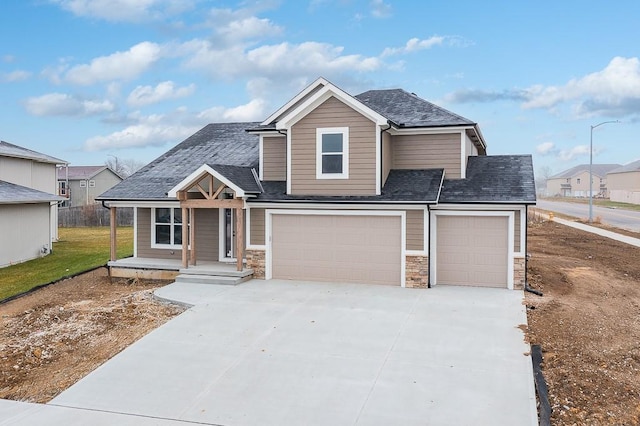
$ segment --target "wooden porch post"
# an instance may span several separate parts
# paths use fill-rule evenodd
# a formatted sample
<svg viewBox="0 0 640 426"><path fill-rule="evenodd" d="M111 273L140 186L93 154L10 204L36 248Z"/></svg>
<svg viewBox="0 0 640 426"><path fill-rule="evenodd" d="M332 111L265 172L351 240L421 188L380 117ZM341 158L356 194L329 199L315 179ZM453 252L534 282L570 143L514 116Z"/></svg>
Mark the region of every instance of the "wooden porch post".
<svg viewBox="0 0 640 426"><path fill-rule="evenodd" d="M236 249L237 267L237 271L242 271L243 269L244 240L244 212L242 206L236 208Z"/></svg>
<svg viewBox="0 0 640 426"><path fill-rule="evenodd" d="M111 207L110 210L110 261L116 261L117 259L117 214L116 216L117 211L117 207Z"/></svg>
<svg viewBox="0 0 640 426"><path fill-rule="evenodd" d="M188 268L188 235L189 237L188 227L186 222L188 209L183 206L181 207L182 213L182 268Z"/></svg>
<svg viewBox="0 0 640 426"><path fill-rule="evenodd" d="M195 213L196 209L190 207L189 211L190 229L190 238L189 240L191 244L190 255L190 261L191 265L196 265L196 252L195 221Z"/></svg>

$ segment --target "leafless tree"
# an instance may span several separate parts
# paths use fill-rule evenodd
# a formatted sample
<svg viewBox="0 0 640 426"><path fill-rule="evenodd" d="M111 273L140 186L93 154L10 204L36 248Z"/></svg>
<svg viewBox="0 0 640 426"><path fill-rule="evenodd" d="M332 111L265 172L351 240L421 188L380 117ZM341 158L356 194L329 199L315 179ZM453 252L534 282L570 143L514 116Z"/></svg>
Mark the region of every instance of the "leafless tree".
<svg viewBox="0 0 640 426"><path fill-rule="evenodd" d="M540 194L544 194L546 190L546 183L549 178L553 175L552 168L549 166L543 166L537 170L535 182L537 193Z"/></svg>
<svg viewBox="0 0 640 426"><path fill-rule="evenodd" d="M105 165L109 167L119 175L124 178L128 177L134 173L146 164L135 159L124 159L114 156L109 156L109 158L105 161Z"/></svg>

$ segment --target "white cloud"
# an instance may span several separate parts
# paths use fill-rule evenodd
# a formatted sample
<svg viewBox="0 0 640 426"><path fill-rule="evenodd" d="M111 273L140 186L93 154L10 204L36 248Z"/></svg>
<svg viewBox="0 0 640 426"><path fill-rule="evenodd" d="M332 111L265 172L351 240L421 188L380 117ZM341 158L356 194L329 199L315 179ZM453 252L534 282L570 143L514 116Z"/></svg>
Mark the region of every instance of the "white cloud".
<svg viewBox="0 0 640 426"><path fill-rule="evenodd" d="M637 114L640 103L640 60L636 57L630 58L614 57L604 69L587 75L581 78L573 79L561 86L547 86L537 85L528 89L528 100L523 104L523 108L541 108L550 109L565 103L571 103L574 114L580 117L587 117L597 115L622 116L628 114Z"/></svg>
<svg viewBox="0 0 640 426"><path fill-rule="evenodd" d="M371 15L377 18L386 18L392 15L392 9L390 5L386 4L383 0L370 0Z"/></svg>
<svg viewBox="0 0 640 426"><path fill-rule="evenodd" d="M259 18L253 15L253 11L248 9L239 9L235 10L227 9L212 9L207 20L207 25L214 30L214 43L222 47L226 47L234 44L253 41L259 39L264 39L282 34L283 28L275 24L271 20L264 18Z"/></svg>
<svg viewBox="0 0 640 426"><path fill-rule="evenodd" d="M166 100L176 99L190 96L195 90L196 86L193 84L183 87L176 87L173 81L166 81L160 83L154 87L148 85L146 86L137 86L129 95L127 99L127 103L132 106L142 106L157 103Z"/></svg>
<svg viewBox="0 0 640 426"><path fill-rule="evenodd" d="M552 142L546 142L539 144L536 148L536 152L544 156L549 154L555 151L555 144Z"/></svg>
<svg viewBox="0 0 640 426"><path fill-rule="evenodd" d="M384 57L395 55L412 53L420 50L429 49L435 46L439 46L447 43L452 45L456 43L453 41L458 39L457 38L448 36L439 36L435 35L427 39L412 38L406 42L405 46L397 47L388 47L383 50L381 56Z"/></svg>
<svg viewBox="0 0 640 426"><path fill-rule="evenodd" d="M142 42L133 46L129 50L122 52L117 52L107 56L104 56L93 59L89 64L77 65L68 70L65 75L65 79L72 83L80 85L89 85L99 82L118 80L130 80L137 77L148 69L162 57L162 49L160 45L150 42Z"/></svg>
<svg viewBox="0 0 640 426"><path fill-rule="evenodd" d="M21 70L15 70L15 71L3 74L0 75L0 80L4 82L14 82L23 81L29 78L32 74L32 73L27 71Z"/></svg>
<svg viewBox="0 0 640 426"><path fill-rule="evenodd" d="M81 116L94 115L112 111L116 108L113 103L107 100L101 100L85 99L67 94L59 93L51 93L38 97L32 97L27 99L24 103L26 110L31 114L37 116Z"/></svg>
<svg viewBox="0 0 640 426"><path fill-rule="evenodd" d="M2 62L9 63L11 63L15 61L16 59L14 55L7 54L2 56Z"/></svg>
<svg viewBox="0 0 640 426"><path fill-rule="evenodd" d="M171 15L177 14L190 8L192 2L188 2L183 0L50 0L51 2L72 13L77 16L96 18L114 22L138 22L159 19Z"/></svg>
<svg viewBox="0 0 640 426"><path fill-rule="evenodd" d="M249 103L232 108L216 107L210 108L199 113L197 117L208 122L232 122L255 121L263 119L266 115L266 102L261 99L252 99Z"/></svg>
<svg viewBox="0 0 640 426"><path fill-rule="evenodd" d="M588 155L589 153L589 145L578 145L568 149L560 150L557 155L561 160L565 161L569 161L579 156ZM594 148L594 154L597 152Z"/></svg>

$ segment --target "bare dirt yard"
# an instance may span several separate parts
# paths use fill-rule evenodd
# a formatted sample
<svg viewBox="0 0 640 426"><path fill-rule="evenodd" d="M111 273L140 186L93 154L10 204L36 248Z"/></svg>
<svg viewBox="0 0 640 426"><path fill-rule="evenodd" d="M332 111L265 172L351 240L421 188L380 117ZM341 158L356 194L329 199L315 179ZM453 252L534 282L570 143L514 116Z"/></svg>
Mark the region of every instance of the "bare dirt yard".
<svg viewBox="0 0 640 426"><path fill-rule="evenodd" d="M529 285L544 292L543 298L526 292L529 328L527 336L531 344L540 344L543 350L543 372L547 381L554 425L640 425L640 249L621 243L551 222L530 223L528 252L532 255L529 265Z"/></svg>
<svg viewBox="0 0 640 426"><path fill-rule="evenodd" d="M110 283L105 267L52 285L0 306L0 398L43 403L47 402L135 341L183 311L183 307L159 302L152 297L152 290L167 283L117 279Z"/></svg>

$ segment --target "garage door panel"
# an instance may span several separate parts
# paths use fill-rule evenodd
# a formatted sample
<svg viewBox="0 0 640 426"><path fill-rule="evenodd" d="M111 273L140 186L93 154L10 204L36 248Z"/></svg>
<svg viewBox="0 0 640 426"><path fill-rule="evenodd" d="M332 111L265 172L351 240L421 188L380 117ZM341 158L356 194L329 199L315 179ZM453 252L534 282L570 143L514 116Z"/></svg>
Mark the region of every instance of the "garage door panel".
<svg viewBox="0 0 640 426"><path fill-rule="evenodd" d="M272 218L272 276L276 278L346 282L357 282L399 285L401 272L401 220L400 216L379 216L303 215L282 215L274 214Z"/></svg>
<svg viewBox="0 0 640 426"><path fill-rule="evenodd" d="M504 216L450 216L440 215L437 220L436 280L438 284L447 284L498 287L506 287L508 278L508 218Z"/></svg>

